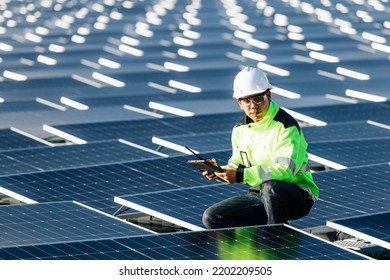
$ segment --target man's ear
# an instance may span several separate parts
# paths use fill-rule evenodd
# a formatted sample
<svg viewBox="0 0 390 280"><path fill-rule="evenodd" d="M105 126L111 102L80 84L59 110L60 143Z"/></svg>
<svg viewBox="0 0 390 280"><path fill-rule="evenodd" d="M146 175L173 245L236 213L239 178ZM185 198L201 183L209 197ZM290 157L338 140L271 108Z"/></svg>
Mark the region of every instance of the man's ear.
<svg viewBox="0 0 390 280"><path fill-rule="evenodd" d="M268 101L271 101L271 92L269 89L268 92L266 94Z"/></svg>
<svg viewBox="0 0 390 280"><path fill-rule="evenodd" d="M239 106L241 110L244 110L239 100L237 98L236 101Z"/></svg>

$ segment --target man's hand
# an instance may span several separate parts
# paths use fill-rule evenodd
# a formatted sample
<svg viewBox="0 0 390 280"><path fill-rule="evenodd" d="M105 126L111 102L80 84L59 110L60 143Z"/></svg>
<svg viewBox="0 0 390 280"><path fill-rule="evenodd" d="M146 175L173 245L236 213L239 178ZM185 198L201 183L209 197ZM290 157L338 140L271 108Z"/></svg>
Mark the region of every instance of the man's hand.
<svg viewBox="0 0 390 280"><path fill-rule="evenodd" d="M214 180L219 178L213 173L209 173L208 171L204 171L203 170L202 175L208 179L209 180Z"/></svg>
<svg viewBox="0 0 390 280"><path fill-rule="evenodd" d="M224 171L226 172L215 172L214 174L216 177L221 179L225 181L230 184L232 184L236 182L236 169L234 168L229 168Z"/></svg>

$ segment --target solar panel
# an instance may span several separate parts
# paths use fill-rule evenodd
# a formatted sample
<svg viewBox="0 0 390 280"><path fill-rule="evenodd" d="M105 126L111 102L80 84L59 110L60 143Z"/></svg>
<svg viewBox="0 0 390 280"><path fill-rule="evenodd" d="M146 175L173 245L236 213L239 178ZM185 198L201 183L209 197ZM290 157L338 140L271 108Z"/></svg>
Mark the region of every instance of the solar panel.
<svg viewBox="0 0 390 280"><path fill-rule="evenodd" d="M307 151L315 155L348 167L367 165L388 162L390 161L390 138L385 138L381 139L374 139L358 141L342 141L322 143L311 143Z"/></svg>
<svg viewBox="0 0 390 280"><path fill-rule="evenodd" d="M149 215L153 216L191 230L197 230L205 228L202 222L202 215L205 209L217 202L235 195L245 194L248 190L245 186L236 184L232 185L226 185L219 183L215 184L179 189L143 194L136 194L117 197L113 200L119 204Z"/></svg>
<svg viewBox="0 0 390 280"><path fill-rule="evenodd" d="M390 168L390 164L377 164L379 165L366 166L335 171L317 172L313 174L314 179L320 189L320 200L313 208L310 215L298 220L292 221L291 224L295 226L302 227L318 226L326 223L326 220L339 219L345 217L351 217L366 214L373 214L386 211L388 210L388 202L390 198L390 192L388 187Z"/></svg>
<svg viewBox="0 0 390 280"><path fill-rule="evenodd" d="M12 92L12 94L6 95L7 97L8 102L5 102L0 105L1 107L1 112L0 112L3 116L1 117L7 118L6 114L13 114L11 118L20 113L20 114L24 113L28 111L40 111L43 109L41 104L37 102L29 100L25 100L19 96L15 96L15 92Z"/></svg>
<svg viewBox="0 0 390 280"><path fill-rule="evenodd" d="M179 117L174 118L174 117L161 120L137 120L99 123L56 126L59 129L83 139L87 141L91 141L115 139L122 138L136 143L145 145L146 143L151 141L152 136L157 135L180 135L193 134L201 132L230 131L232 127L239 119L233 114L218 114L213 116L211 120L209 116L196 116L187 118ZM227 124L223 126L219 124L223 122Z"/></svg>
<svg viewBox="0 0 390 280"><path fill-rule="evenodd" d="M26 1L8 1L2 9L12 11L6 18L7 24L1 27L0 62L3 70L0 81L3 90L0 99L2 115L0 128L17 127L41 138L42 123L47 123L88 141L84 146L45 148L39 143L18 143L18 136L0 138L1 190L27 201L58 201L78 198L87 204L111 213L118 207L111 199L115 196L161 193L161 197L170 212L169 200L162 195L173 190L186 191L215 187L185 164L186 156L154 161L142 154L122 152L118 144L97 150L98 141L115 141L119 138L153 149L158 148L150 141L153 136L188 146L217 158L221 163L227 159L230 148L230 130L242 113L231 97L232 80L239 68L246 65L265 69L274 87L273 101L296 111L327 122L329 126L318 128L303 128L309 147L315 154L349 166L358 166L388 162L388 148L389 130L367 125L367 119L390 125L390 102L372 102L360 101L355 105L339 103L348 88L389 98L388 55L385 44L376 42L388 39L388 11L380 6L370 7L353 2L335 6L317 2L299 6L293 1L273 1L272 6L275 17L266 16L270 6L252 1L240 1L241 13L246 16L245 25L236 26L237 21L231 17L230 6L207 1L190 7L197 10L196 17L188 19L188 3L178 1L168 13L161 13L154 20L162 19L160 24L151 24L150 12L155 1L111 1L109 5L101 5L91 1L75 1L28 6L28 17L25 13ZM351 169L351 182L341 173L327 173L316 178L328 180L321 187L321 200L314 208L306 225L322 223L330 209L333 218L341 218L343 214L358 215L385 208L386 190L383 200L373 191L372 199L364 195L372 190L381 191L385 178L375 169ZM127 104L150 111L150 100L203 115L190 118L171 118L169 113L160 112L165 118L156 120L147 115L124 109L123 105ZM64 112L33 102L38 96L57 103L62 95L89 105L89 110L81 111L67 107ZM200 92L193 93L171 85L175 81L201 88ZM123 39L131 37L137 42L133 47L138 50L138 56L123 50L129 46ZM301 99L289 99L277 92L278 89L300 93ZM196 214L180 205L184 213L167 213L171 215L183 214L183 222ZM182 72L165 66L165 62L181 64L189 70ZM361 180L368 190L359 189L359 181L355 176L358 171L368 177ZM116 62L117 69L101 64L101 57ZM200 38L192 38L184 26L188 23ZM97 78L96 73L118 80L119 84ZM338 22L329 22L322 17L323 12L331 14ZM339 183L358 189L356 195L349 189L337 188ZM364 196L359 209L355 209L352 203L359 203L357 196ZM19 73L26 81L14 81L13 73ZM82 18L74 14L82 9L88 11ZM52 59L53 65L44 64L39 58ZM340 69L358 71L353 74L340 73ZM179 38L186 38L188 45L178 43ZM179 51L184 51L196 56L191 59ZM149 30L143 32L138 26L149 26ZM165 149L171 157L179 154ZM371 188L369 181L380 184ZM324 54L329 56L325 59L316 57ZM309 10L322 11L313 15ZM313 219L318 210L318 221ZM387 166L380 165L384 169L387 176ZM106 17L115 20L101 21ZM333 192L326 192L329 185ZM340 180L334 183L332 176ZM327 195L333 200L325 201Z"/></svg>
<svg viewBox="0 0 390 280"><path fill-rule="evenodd" d="M32 171L41 171L58 170L70 168L125 162L135 161L156 158L160 157L155 154L126 145L117 141L107 141L105 142L99 142L89 143L82 145L69 145L54 147L47 147L32 149L7 152L3 152L0 157L8 160L7 162L1 161L5 168L1 169L0 175L8 175L31 172ZM16 169L17 165L23 166Z"/></svg>
<svg viewBox="0 0 390 280"><path fill-rule="evenodd" d="M309 144L310 148L312 143L329 142L341 141L362 140L367 140L384 138L388 138L390 135L390 130L384 129L380 127L376 126L370 124L365 121L357 121L359 122L336 123L332 123L325 126L311 126L302 128L306 140Z"/></svg>
<svg viewBox="0 0 390 280"><path fill-rule="evenodd" d="M318 200L314 205L308 215L300 219L296 220L288 221L292 226L303 229L309 229L317 227L323 227L326 223L327 219L336 219L344 217L351 217L356 215L360 215L366 212L358 209L360 208L354 209L349 206L345 206L341 204L326 200L326 197ZM323 197L323 195L320 196Z"/></svg>
<svg viewBox="0 0 390 280"><path fill-rule="evenodd" d="M0 176L5 175L11 175L21 173L35 172L40 171L38 168L29 165L14 159L14 158L6 156L7 155L0 154Z"/></svg>
<svg viewBox="0 0 390 280"><path fill-rule="evenodd" d="M172 118L167 121L171 124L177 127L184 128L187 132L189 134L195 135L199 133L231 132L232 127L244 116L240 113L234 113L216 114L212 114L204 115L198 115L188 118ZM157 133L154 135L176 135L174 134L163 133L157 134Z"/></svg>
<svg viewBox="0 0 390 280"><path fill-rule="evenodd" d="M379 165L365 166L358 168L351 168L343 170L322 172L318 172L313 174L314 179L320 187L322 196L326 196L328 201L332 201L341 205L348 206L355 209L360 209L371 210L378 209L374 212L384 212L380 210L381 206L384 210L386 206L383 200L390 194L386 187L388 183L390 170L390 164L377 164Z"/></svg>
<svg viewBox="0 0 390 280"><path fill-rule="evenodd" d="M140 144L149 143L153 135L159 133L176 134L185 133L184 128L179 128L169 125L169 123L157 120L135 120L133 121L124 121L87 124L80 124L61 126L56 126L56 128L76 136L87 141L94 141L109 140L121 138Z"/></svg>
<svg viewBox="0 0 390 280"><path fill-rule="evenodd" d="M116 218L98 212L75 202L55 202L53 203L44 203L24 205L9 205L0 207L0 223L2 227L0 234L0 248L31 245L35 245L51 243L60 243L74 241L97 240L97 239L123 237L146 234L150 234L150 231Z"/></svg>
<svg viewBox="0 0 390 280"><path fill-rule="evenodd" d="M385 212L383 213L374 214L366 215L362 215L353 217L334 220L327 221L326 225L339 231L343 232L385 248L390 249L390 212Z"/></svg>
<svg viewBox="0 0 390 280"><path fill-rule="evenodd" d="M328 123L341 122L365 121L370 119L374 119L378 121L389 121L390 117L390 102L374 103L361 103L350 105L336 105L317 107L297 109L295 111L326 122Z"/></svg>
<svg viewBox="0 0 390 280"><path fill-rule="evenodd" d="M44 144L26 137L12 131L13 130L7 129L3 129L5 130L0 130L0 139L1 137L0 146L0 152L2 151L6 151L23 149L35 147L42 147L46 146Z"/></svg>
<svg viewBox="0 0 390 280"><path fill-rule="evenodd" d="M150 116L129 111L124 109L123 105L113 106L108 105L104 106L95 106L91 107L87 110L82 111L66 107L58 101L56 103L62 110L52 108L41 104L42 110L38 111L29 111L13 113L12 117L5 118L0 124L0 128L5 127L15 127L23 131L38 137L46 137L47 133L42 133L42 124L67 124L90 123L99 121L103 122L112 121L121 121L125 119L141 119L150 118ZM112 138L104 138L103 140L119 138L120 137L114 137Z"/></svg>
<svg viewBox="0 0 390 280"><path fill-rule="evenodd" d="M140 193L153 192L178 188L185 188L204 184L205 180L197 171L187 164L187 160L191 157L186 157L176 157L153 160L146 160L138 162L106 165L53 171L42 172L4 177L0 177L0 192L27 202L32 201L43 202L75 200L111 214L119 207L113 200L113 196L117 196ZM227 153L217 153L213 155L222 160L226 160Z"/></svg>
<svg viewBox="0 0 390 280"><path fill-rule="evenodd" d="M212 153L216 151L222 151L231 150L231 131L226 132L220 132L202 133L198 133L195 135L166 136L156 136L158 139L182 146L183 147L187 146L196 151L203 152L203 153L207 152ZM165 145L168 147L170 145Z"/></svg>
<svg viewBox="0 0 390 280"><path fill-rule="evenodd" d="M99 259L108 260L112 259L137 260L242 260L295 260L301 259L306 260L349 260L367 259L366 257L350 250L343 249L325 241L284 225L273 226L225 229L195 232L185 232L144 236L132 238L79 242L10 248L0 249L0 258L5 259Z"/></svg>

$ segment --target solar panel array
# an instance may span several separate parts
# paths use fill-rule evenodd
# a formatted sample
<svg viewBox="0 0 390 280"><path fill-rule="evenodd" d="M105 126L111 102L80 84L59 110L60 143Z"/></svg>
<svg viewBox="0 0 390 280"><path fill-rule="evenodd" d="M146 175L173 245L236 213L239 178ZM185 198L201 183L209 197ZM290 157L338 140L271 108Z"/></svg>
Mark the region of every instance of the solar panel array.
<svg viewBox="0 0 390 280"><path fill-rule="evenodd" d="M147 235L140 237L79 242L7 248L0 249L0 259L65 259L69 260L92 259L100 259L109 260L113 259L138 260L233 260L241 259L246 260L346 260L361 260L367 258L354 252L337 247L320 239L282 225L275 226L229 229L195 232L185 232L174 234Z"/></svg>
<svg viewBox="0 0 390 280"><path fill-rule="evenodd" d="M186 157L146 160L113 164L109 164L87 167L25 174L10 176L0 177L0 192L12 194L17 194L25 198L24 202L30 201L43 202L70 200L75 200L110 214L114 213L118 206L114 201L114 196L118 196L130 194L157 192L163 190L169 190L177 188L187 188L196 185L202 185L206 182L201 175L185 163L190 157ZM228 152L221 152L218 157L228 159Z"/></svg>
<svg viewBox="0 0 390 280"><path fill-rule="evenodd" d="M123 205L132 206L130 210L156 216L193 230L203 229L201 216L204 209L220 199L248 191L246 187L236 184L229 186L205 180L185 162L191 158L182 147L189 146L205 157L216 157L221 165L230 158L230 130L243 116L231 95L232 80L242 66L258 67L266 71L273 86L273 98L302 123L312 161L327 166L326 171L315 172L314 176L320 188L320 198L309 216L290 223L299 228L318 227L331 220L390 211L386 203L388 196L390 126L389 79L390 8L388 1L314 1L308 2L286 1L242 1L236 4L229 1L77 1L8 1L0 6L0 193L32 205L0 207L0 212L9 213L20 211L15 217L37 214L34 221L26 225L30 230L47 219L37 208L59 207L61 217L48 219L55 225L79 208L73 201L101 211L98 218L105 219ZM83 259L165 259L232 258L230 253L215 254L220 243L215 236L230 236L238 234L244 244L253 232L270 242L267 246L256 243L242 258L298 259L333 259L356 258L351 253L286 227L276 226L245 229L237 229L181 233L120 239L113 233L69 239L43 240L40 245L27 243L36 238L32 235L9 240L8 248L0 250L5 259ZM295 236L307 244L297 251L279 248L269 234L275 231ZM183 247L178 256L163 246L147 247L157 239ZM195 239L194 248L187 249L185 241ZM11 227L24 234L27 230L18 228L10 219ZM316 249L322 246L332 247L329 252ZM68 219L78 221L74 214ZM276 248L280 255L273 255Z"/></svg>

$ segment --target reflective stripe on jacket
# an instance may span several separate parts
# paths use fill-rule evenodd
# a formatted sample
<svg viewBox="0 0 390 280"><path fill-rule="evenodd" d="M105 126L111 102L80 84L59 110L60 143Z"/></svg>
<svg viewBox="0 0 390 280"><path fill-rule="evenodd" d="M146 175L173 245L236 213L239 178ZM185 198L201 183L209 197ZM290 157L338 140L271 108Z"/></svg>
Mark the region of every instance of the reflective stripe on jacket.
<svg viewBox="0 0 390 280"><path fill-rule="evenodd" d="M254 123L250 118L246 117L232 129L232 147L233 153L226 167L233 167L237 168L239 164L245 165L243 183L248 184L253 188L260 188L261 183L268 180L277 180L284 181L295 184L307 190L312 196L315 201L319 195L319 190L313 180L311 172L308 165L307 143L301 130L296 120L278 106L275 102L271 101L267 114L259 121Z"/></svg>

